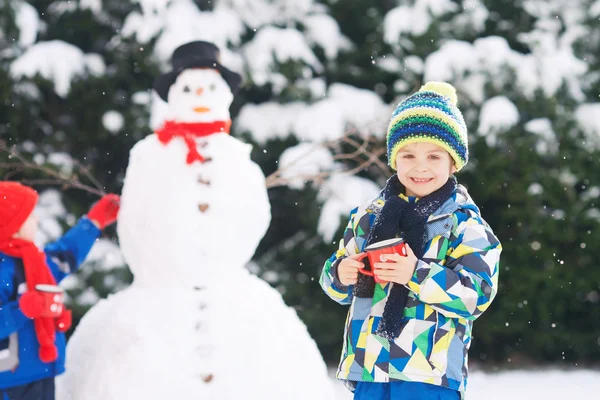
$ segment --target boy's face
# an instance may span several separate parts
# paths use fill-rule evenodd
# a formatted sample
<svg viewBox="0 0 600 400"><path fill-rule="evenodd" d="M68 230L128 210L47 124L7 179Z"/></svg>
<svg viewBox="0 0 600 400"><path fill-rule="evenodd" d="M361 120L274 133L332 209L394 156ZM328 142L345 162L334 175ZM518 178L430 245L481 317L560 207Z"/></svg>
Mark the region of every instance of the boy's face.
<svg viewBox="0 0 600 400"><path fill-rule="evenodd" d="M446 183L449 178L456 170L453 160L448 152L442 148L434 144L425 142L419 142L406 145L399 150L396 157L396 163L397 175L400 181L405 187L407 196L423 197L430 194L438 189Z"/></svg>
<svg viewBox="0 0 600 400"><path fill-rule="evenodd" d="M27 219L23 224L18 232L13 236L15 237L33 242L37 233L38 225L38 220L37 216L32 212Z"/></svg>

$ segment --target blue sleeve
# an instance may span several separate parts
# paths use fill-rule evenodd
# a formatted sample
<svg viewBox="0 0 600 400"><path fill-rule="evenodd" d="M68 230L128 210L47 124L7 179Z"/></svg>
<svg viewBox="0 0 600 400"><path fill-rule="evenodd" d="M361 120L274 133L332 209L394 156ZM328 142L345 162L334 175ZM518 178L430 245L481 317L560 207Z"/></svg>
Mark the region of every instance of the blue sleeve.
<svg viewBox="0 0 600 400"><path fill-rule="evenodd" d="M21 312L16 301L15 301L5 303L0 306L0 338L7 338L11 334L15 332L21 328L24 323L28 318Z"/></svg>
<svg viewBox="0 0 600 400"><path fill-rule="evenodd" d="M59 282L71 273L76 272L85 259L101 232L86 216L79 220L77 224L72 228L63 236L55 242L47 244L44 249L47 258L47 262L57 282Z"/></svg>

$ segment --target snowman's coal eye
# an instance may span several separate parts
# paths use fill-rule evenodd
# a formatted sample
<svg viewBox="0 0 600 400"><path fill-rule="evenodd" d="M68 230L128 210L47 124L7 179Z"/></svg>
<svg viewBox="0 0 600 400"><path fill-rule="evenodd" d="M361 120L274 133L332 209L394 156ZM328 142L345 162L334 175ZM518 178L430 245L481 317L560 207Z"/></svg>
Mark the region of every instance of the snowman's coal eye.
<svg viewBox="0 0 600 400"><path fill-rule="evenodd" d="M184 86L183 91L184 92L186 93L191 91L190 90L189 86L185 85L187 86Z"/></svg>
<svg viewBox="0 0 600 400"><path fill-rule="evenodd" d="M216 89L216 85L214 84L210 84L209 86L209 90L211 91L215 91Z"/></svg>

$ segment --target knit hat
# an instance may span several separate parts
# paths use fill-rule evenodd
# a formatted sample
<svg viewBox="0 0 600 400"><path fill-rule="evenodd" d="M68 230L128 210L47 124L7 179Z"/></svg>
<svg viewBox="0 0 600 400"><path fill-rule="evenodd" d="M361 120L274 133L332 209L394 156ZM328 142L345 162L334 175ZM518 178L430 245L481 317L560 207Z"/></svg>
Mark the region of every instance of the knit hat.
<svg viewBox="0 0 600 400"><path fill-rule="evenodd" d="M14 234L18 232L24 223L33 211L38 200L38 194L34 189L16 182L4 181L0 181L0 240L11 238Z"/></svg>
<svg viewBox="0 0 600 400"><path fill-rule="evenodd" d="M460 110L456 107L457 103L456 89L451 85L444 82L427 82L418 92L405 99L396 107L389 124L387 136L387 146L388 162L392 169L396 169L395 161L397 153L402 147L412 143L421 142L428 142L438 145L448 152L453 159L457 170L461 169L468 162L468 143L467 128Z"/></svg>

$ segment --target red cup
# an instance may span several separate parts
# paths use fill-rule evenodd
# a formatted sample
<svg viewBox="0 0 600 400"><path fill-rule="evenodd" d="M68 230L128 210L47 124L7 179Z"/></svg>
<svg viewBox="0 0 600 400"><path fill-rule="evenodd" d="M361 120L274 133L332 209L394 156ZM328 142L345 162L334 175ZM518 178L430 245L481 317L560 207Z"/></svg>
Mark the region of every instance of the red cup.
<svg viewBox="0 0 600 400"><path fill-rule="evenodd" d="M407 256L405 244L401 238L395 238L373 243L365 248L365 252L358 257L358 261L362 261L365 257L368 259L371 269L368 270L364 268L357 270L361 273L365 275L374 277L375 282L380 283L386 283L386 281L379 279L373 271L375 264L382 262L380 258L382 254L398 254L402 256Z"/></svg>
<svg viewBox="0 0 600 400"><path fill-rule="evenodd" d="M36 292L41 293L43 300L43 305L44 313L43 317L55 318L60 316L63 312L64 308L64 290L60 287L55 285L45 284L37 284L35 287Z"/></svg>

